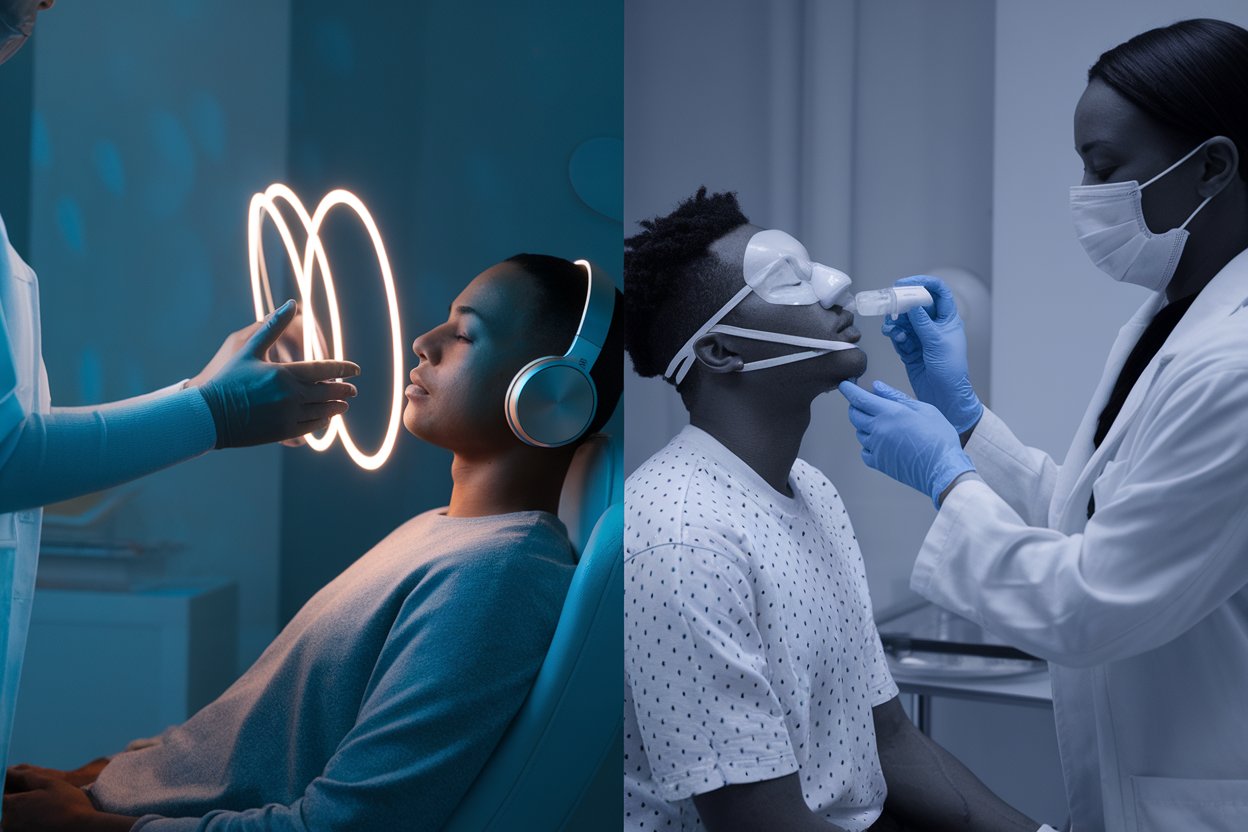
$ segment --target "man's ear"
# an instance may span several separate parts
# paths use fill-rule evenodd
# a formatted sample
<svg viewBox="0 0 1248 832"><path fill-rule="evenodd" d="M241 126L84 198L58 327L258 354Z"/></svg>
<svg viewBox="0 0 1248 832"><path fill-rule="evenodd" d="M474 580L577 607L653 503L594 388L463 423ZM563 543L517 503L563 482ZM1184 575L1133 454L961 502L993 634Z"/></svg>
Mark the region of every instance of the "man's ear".
<svg viewBox="0 0 1248 832"><path fill-rule="evenodd" d="M719 333L711 333L699 338L694 347L694 354L697 359L709 372L720 373L729 373L740 372L745 363L738 353L730 347L725 337Z"/></svg>

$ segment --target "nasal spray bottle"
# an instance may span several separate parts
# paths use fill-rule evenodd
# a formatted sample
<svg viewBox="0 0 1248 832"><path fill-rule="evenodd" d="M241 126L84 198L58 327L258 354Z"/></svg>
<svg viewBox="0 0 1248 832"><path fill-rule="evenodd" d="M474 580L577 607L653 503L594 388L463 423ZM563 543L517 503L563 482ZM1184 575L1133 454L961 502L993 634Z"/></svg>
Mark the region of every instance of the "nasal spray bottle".
<svg viewBox="0 0 1248 832"><path fill-rule="evenodd" d="M933 299L927 289L921 286L898 286L890 288L860 292L855 294L851 311L860 316L877 316L888 315L895 320L910 309L933 305Z"/></svg>

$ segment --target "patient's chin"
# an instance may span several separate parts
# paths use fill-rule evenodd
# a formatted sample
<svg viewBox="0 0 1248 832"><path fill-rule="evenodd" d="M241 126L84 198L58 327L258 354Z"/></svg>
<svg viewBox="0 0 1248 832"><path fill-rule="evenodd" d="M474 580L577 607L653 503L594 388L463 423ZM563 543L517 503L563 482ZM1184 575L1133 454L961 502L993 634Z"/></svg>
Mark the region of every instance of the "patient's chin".
<svg viewBox="0 0 1248 832"><path fill-rule="evenodd" d="M419 416L412 404L409 402L405 408L402 417L402 421L405 429L414 436L423 440L430 441L426 435L426 432L420 422Z"/></svg>
<svg viewBox="0 0 1248 832"><path fill-rule="evenodd" d="M859 378L864 374L868 365L868 358L865 352L859 349L837 351L829 355L827 359L831 362L832 390L843 381Z"/></svg>

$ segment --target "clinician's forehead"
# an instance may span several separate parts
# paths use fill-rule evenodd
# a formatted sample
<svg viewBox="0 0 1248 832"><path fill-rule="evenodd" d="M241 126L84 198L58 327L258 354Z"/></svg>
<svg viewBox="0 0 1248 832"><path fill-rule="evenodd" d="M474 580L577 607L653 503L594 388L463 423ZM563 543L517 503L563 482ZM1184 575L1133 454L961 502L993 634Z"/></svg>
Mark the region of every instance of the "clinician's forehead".
<svg viewBox="0 0 1248 832"><path fill-rule="evenodd" d="M1172 131L1163 125L1108 84L1098 78L1090 82L1076 106L1073 121L1075 150L1084 155L1097 149L1128 152L1144 147L1155 147L1171 138Z"/></svg>

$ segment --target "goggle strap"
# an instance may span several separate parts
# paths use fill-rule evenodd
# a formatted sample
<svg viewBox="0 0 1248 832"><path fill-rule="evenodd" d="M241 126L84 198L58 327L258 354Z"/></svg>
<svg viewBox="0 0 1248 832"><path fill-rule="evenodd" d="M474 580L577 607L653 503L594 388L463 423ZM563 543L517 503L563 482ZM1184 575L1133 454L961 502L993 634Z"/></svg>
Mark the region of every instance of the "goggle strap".
<svg viewBox="0 0 1248 832"><path fill-rule="evenodd" d="M747 339L779 343L795 346L812 348L825 352L846 349L854 349L856 345L846 342L832 341L807 337L743 328L729 325L713 326L714 332L742 337Z"/></svg>
<svg viewBox="0 0 1248 832"><path fill-rule="evenodd" d="M823 350L812 350L746 363L741 368L741 372L763 369L825 355L832 350L821 349Z"/></svg>
<svg viewBox="0 0 1248 832"><path fill-rule="evenodd" d="M698 339L702 337L747 296L754 289L747 284L740 290L699 328L685 343L671 360L664 374L664 378L672 378L678 386L693 364L693 349Z"/></svg>

